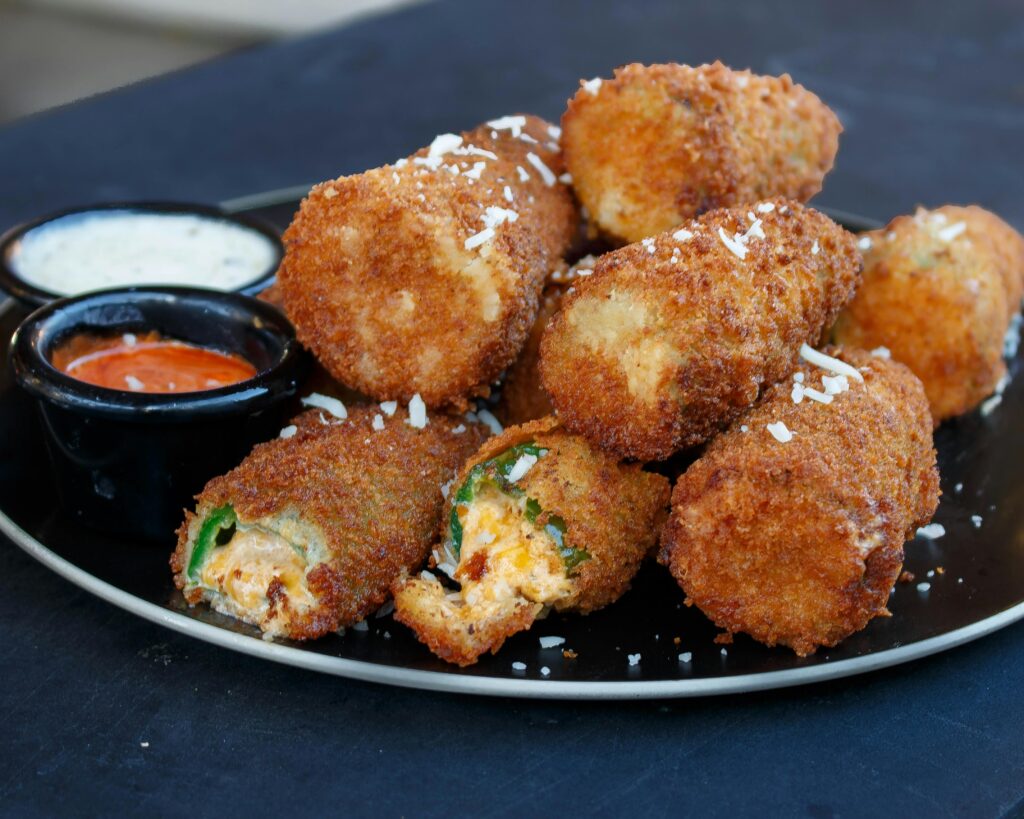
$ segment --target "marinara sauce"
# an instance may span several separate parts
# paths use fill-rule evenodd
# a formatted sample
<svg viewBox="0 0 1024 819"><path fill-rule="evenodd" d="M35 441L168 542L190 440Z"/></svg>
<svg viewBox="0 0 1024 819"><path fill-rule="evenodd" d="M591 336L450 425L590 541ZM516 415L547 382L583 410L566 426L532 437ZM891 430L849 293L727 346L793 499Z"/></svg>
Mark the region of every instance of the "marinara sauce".
<svg viewBox="0 0 1024 819"><path fill-rule="evenodd" d="M254 376L257 370L251 363L238 356L163 337L155 332L110 337L84 333L74 336L56 349L51 358L52 364L66 374L78 380L109 389L149 393L182 393L215 389L244 381Z"/></svg>

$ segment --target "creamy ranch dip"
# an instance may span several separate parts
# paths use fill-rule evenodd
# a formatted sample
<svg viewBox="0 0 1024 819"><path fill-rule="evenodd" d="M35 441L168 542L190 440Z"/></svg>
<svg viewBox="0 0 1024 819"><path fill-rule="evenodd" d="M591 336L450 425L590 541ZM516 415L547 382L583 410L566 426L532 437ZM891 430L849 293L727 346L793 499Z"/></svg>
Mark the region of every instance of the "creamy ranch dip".
<svg viewBox="0 0 1024 819"><path fill-rule="evenodd" d="M225 220L184 213L153 213L126 209L88 212L59 217L25 233L9 262L14 271L31 285L59 295L73 295L97 289L135 285L169 285L198 286L227 291L239 289L268 273L275 261L277 249L269 239L258 232Z"/></svg>

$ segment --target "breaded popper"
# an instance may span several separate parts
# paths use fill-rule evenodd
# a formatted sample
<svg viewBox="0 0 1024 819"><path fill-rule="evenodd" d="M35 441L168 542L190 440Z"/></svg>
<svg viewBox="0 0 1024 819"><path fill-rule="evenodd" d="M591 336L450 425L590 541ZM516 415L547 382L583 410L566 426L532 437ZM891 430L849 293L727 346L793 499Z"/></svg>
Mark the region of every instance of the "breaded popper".
<svg viewBox="0 0 1024 819"><path fill-rule="evenodd" d="M548 608L585 614L616 601L628 588L644 556L656 542L667 508L669 489L667 478L643 471L638 465L620 465L610 456L560 428L556 419L550 417L512 428L488 442L468 461L451 487L441 543L433 558L437 568L461 585L458 591L448 590L433 573L425 572L395 584L395 618L410 627L435 654L452 664L471 665L485 652L496 652L510 635L528 628Z"/></svg>
<svg viewBox="0 0 1024 819"><path fill-rule="evenodd" d="M175 583L190 604L205 602L218 611L259 626L268 635L307 640L358 622L386 601L391 583L402 572L423 564L438 528L443 504L441 486L489 434L484 425L440 416L427 417L415 400L408 413L389 404L345 410L338 400L321 395L319 402L329 411L310 410L294 420L278 439L260 445L234 470L209 482L197 499L196 512L187 511L171 561Z"/></svg>
<svg viewBox="0 0 1024 819"><path fill-rule="evenodd" d="M462 134L443 134L415 155L390 165L321 184L312 189L284 236L286 254L278 274L280 296L301 340L339 381L378 400L406 400L418 393L429 407L465 407L470 397L488 394L491 382L514 360L535 317L544 278L577 236L578 217L571 193L564 183L556 128L535 117L509 115Z"/></svg>
<svg viewBox="0 0 1024 819"><path fill-rule="evenodd" d="M830 349L827 358L813 350L794 379L773 386L760 403L715 440L674 486L671 517L663 533L660 557L684 590L688 600L728 633L743 632L768 645L785 644L804 657L822 646L832 646L864 627L874 617L887 615L886 602L902 567L904 542L932 517L938 502L938 476L927 401L919 380L903 365L859 351Z"/></svg>
<svg viewBox="0 0 1024 819"><path fill-rule="evenodd" d="M660 233L710 209L733 206L765 198L784 197L805 202L818 191L835 158L841 126L833 112L812 93L793 83L789 76L773 77L732 70L718 62L697 67L675 64L650 65L631 64L616 70L614 79L586 81L570 101L562 119L564 157L576 191L592 220L608 235L630 243Z"/></svg>
<svg viewBox="0 0 1024 819"><path fill-rule="evenodd" d="M935 422L968 412L994 392L1007 371L1003 358L1004 337L1011 321L1019 311L1024 281L1024 238L996 216L978 207L945 206L932 211L920 209L913 216L899 216L883 229L866 233L860 239L864 261L864 277L855 297L838 318L832 334L837 343L869 349L884 347L923 381Z"/></svg>
<svg viewBox="0 0 1024 819"><path fill-rule="evenodd" d="M508 369L501 384L499 400L494 412L505 426L520 424L552 414L553 406L542 386L539 369L540 344L547 325L560 308L562 300L576 278L591 275L596 261L594 256L586 255L571 266L562 266L550 275L540 300L540 309L518 358Z"/></svg>
<svg viewBox="0 0 1024 819"><path fill-rule="evenodd" d="M801 343L815 344L856 287L860 263L853 236L820 213L787 200L774 200L739 208L713 211L676 229L599 257L592 276L578 280L542 339L540 369L544 385L566 427L620 456L644 460L664 459L681 448L702 443L756 401L762 388L791 373Z"/></svg>

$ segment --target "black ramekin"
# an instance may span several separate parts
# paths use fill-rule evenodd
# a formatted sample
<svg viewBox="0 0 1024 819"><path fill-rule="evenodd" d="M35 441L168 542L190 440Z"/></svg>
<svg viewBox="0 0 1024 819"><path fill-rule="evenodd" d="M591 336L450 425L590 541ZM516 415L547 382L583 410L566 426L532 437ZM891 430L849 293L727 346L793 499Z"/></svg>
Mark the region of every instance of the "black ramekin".
<svg viewBox="0 0 1024 819"><path fill-rule="evenodd" d="M257 442L277 436L290 398L295 395L308 363L286 318L273 306L246 295L191 288L140 287L115 289L54 301L28 316L11 341L10 356L17 383L37 399L60 502L65 512L88 526L116 534L167 542L183 518L182 510L211 478L236 466ZM154 329L163 336L243 356L259 370L252 379L214 390L169 394L122 391L95 386L72 378L51 365L52 352L59 343L80 331L104 334L139 333Z"/></svg>
<svg viewBox="0 0 1024 819"><path fill-rule="evenodd" d="M114 210L148 213L185 214L231 222L261 234L272 243L276 251L269 267L236 292L253 295L264 289L272 283L284 253L284 248L278 231L268 223L248 215L229 213L218 206L164 201L145 201L141 202L109 202L71 208L52 213L15 226L0 236L0 287L29 307L34 308L65 297L34 286L25 280L15 271L12 260L24 235L48 222L71 215Z"/></svg>

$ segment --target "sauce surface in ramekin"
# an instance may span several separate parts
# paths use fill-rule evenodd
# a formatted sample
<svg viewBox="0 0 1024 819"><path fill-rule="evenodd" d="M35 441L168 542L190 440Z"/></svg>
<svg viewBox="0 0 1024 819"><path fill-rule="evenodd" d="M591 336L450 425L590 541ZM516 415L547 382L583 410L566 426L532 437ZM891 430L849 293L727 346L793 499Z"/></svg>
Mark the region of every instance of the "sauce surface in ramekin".
<svg viewBox="0 0 1024 819"><path fill-rule="evenodd" d="M226 291L240 289L266 274L276 261L277 248L267 235L228 220L189 213L135 211L127 208L87 211L57 217L25 232L10 260L13 271L30 285L55 294L68 295L112 287L154 284L196 286Z"/></svg>
<svg viewBox="0 0 1024 819"><path fill-rule="evenodd" d="M79 333L59 345L52 354L51 362L57 369L78 380L109 389L150 393L183 393L216 389L245 381L258 372L252 364L238 356L163 337L154 331L140 335L102 336L90 333Z"/></svg>

